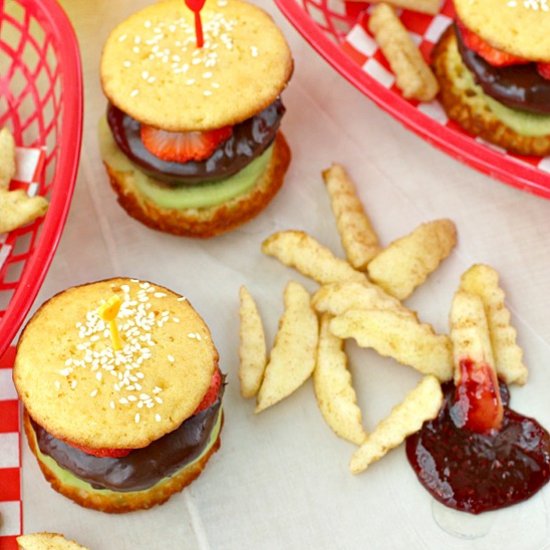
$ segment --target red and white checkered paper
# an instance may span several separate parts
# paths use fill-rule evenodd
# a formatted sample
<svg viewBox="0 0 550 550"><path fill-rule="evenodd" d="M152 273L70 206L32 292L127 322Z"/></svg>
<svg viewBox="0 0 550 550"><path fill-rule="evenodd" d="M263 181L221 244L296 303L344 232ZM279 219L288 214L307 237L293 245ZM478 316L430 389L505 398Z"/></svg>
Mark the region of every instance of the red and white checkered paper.
<svg viewBox="0 0 550 550"><path fill-rule="evenodd" d="M16 392L12 380L12 369L15 352L15 348L8 348L7 352L0 359L0 550L17 550L16 537L22 533L22 504L21 481L21 447L19 409L19 405Z"/></svg>
<svg viewBox="0 0 550 550"><path fill-rule="evenodd" d="M395 78L388 63L373 37L368 33L368 22L371 8L367 8L359 17L356 23L346 36L342 46L345 53L358 63L365 72L383 86L402 97L400 92L395 83ZM419 47L425 59L429 62L431 51L441 35L453 20L454 16L454 10L451 0L447 0L438 14L434 16L422 14L406 10L400 11L400 19L409 32L413 40ZM422 103L418 101L403 99L413 105L426 116L446 127L460 133L465 134L461 127L453 121L449 120L441 105L436 101ZM480 138L475 138L478 142L488 146L502 155L538 168L543 172L550 173L550 156L542 158L514 155L499 147L488 143Z"/></svg>
<svg viewBox="0 0 550 550"><path fill-rule="evenodd" d="M19 147L16 149L17 171L14 179L10 185L10 190L21 189L25 189L30 196L36 195L45 159L44 151L38 148L27 148ZM4 269L7 263L9 257L16 247L16 241L25 231L17 230L7 234L0 235L0 281L2 278Z"/></svg>
<svg viewBox="0 0 550 550"><path fill-rule="evenodd" d="M12 369L15 352L14 348L10 348L0 359L0 550L17 550L16 536L22 533L21 457L19 406L15 389L12 380ZM10 189L24 189L31 197L37 193L45 158L43 150L36 148L16 148L17 172L14 179L10 184ZM0 236L0 281L2 280L12 254L18 254L18 240L23 238L28 229L22 228Z"/></svg>

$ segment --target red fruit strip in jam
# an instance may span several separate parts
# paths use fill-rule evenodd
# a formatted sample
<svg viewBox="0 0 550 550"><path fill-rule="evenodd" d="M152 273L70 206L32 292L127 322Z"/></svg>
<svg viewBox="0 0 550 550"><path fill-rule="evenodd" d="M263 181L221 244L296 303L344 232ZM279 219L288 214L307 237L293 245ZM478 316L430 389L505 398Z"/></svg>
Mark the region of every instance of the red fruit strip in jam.
<svg viewBox="0 0 550 550"><path fill-rule="evenodd" d="M202 401L194 412L194 415L210 407L217 399L223 382L223 378L219 369L216 369L212 378L210 386Z"/></svg>
<svg viewBox="0 0 550 550"><path fill-rule="evenodd" d="M544 78L550 80L550 63L544 63L540 62L542 63L537 63L537 70L540 75Z"/></svg>
<svg viewBox="0 0 550 550"><path fill-rule="evenodd" d="M101 458L121 458L127 456L133 449L111 449L107 448L99 449L94 449L87 447L75 444L72 442L65 442L75 448L82 451L87 454Z"/></svg>
<svg viewBox="0 0 550 550"><path fill-rule="evenodd" d="M146 149L155 156L165 161L184 163L190 161L201 161L209 158L222 142L227 141L232 134L233 128L229 126L218 129L202 132L198 131L180 132L173 132L142 124L140 130L141 139Z"/></svg>
<svg viewBox="0 0 550 550"><path fill-rule="evenodd" d="M484 433L494 429L498 430L502 424L503 409L496 375L493 368L486 364L476 365L471 359L464 359L459 362L460 376L460 382L455 391L455 402L451 410L451 415L458 428L465 428L480 433Z"/></svg>
<svg viewBox="0 0 550 550"><path fill-rule="evenodd" d="M443 386L445 401L438 417L424 424L421 430L407 438L406 445L407 457L419 480L432 496L443 504L454 509L475 514L512 505L527 499L543 487L550 480L550 434L535 420L524 416L508 408L509 394L506 385L502 381L500 389L504 408L501 430L482 434L458 427L452 419L451 409L454 404L455 388L451 382Z"/></svg>
<svg viewBox="0 0 550 550"><path fill-rule="evenodd" d="M469 29L459 20L457 20L457 25L462 36L462 40L467 47L475 52L491 65L498 67L503 67L513 65L530 63L524 58L510 54L501 50L497 49L492 46L478 35Z"/></svg>

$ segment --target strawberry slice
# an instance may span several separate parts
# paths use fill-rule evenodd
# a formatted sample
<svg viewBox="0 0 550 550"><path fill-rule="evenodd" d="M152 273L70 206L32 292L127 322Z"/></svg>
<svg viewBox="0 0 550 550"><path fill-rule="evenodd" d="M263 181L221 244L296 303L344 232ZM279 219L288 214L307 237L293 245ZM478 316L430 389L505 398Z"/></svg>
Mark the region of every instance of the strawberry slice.
<svg viewBox="0 0 550 550"><path fill-rule="evenodd" d="M540 75L544 78L550 80L550 63L546 63L541 62L537 63L537 70Z"/></svg>
<svg viewBox="0 0 550 550"><path fill-rule="evenodd" d="M524 58L510 54L501 50L497 49L492 46L478 35L469 29L461 22L457 20L457 24L461 34L464 44L470 49L474 51L492 66L499 67L503 67L513 65L530 63Z"/></svg>
<svg viewBox="0 0 550 550"><path fill-rule="evenodd" d="M90 455L101 458L121 458L127 456L133 449L112 449L106 448L98 449L94 449L76 444L72 442L65 442L69 445Z"/></svg>
<svg viewBox="0 0 550 550"><path fill-rule="evenodd" d="M166 161L184 163L190 161L201 161L210 157L218 147L222 143L228 139L232 134L233 126L227 126L219 129L203 132L196 131L184 132L172 132L145 125L141 125L140 133L142 141L146 149L154 155L159 158Z"/></svg>
<svg viewBox="0 0 550 550"><path fill-rule="evenodd" d="M486 433L500 428L503 417L503 409L498 382L494 369L486 364L476 365L471 359L462 359L459 364L461 378L455 392L455 403L451 410L451 415L455 424L460 428L464 427L472 431L480 433Z"/></svg>
<svg viewBox="0 0 550 550"><path fill-rule="evenodd" d="M223 380L220 370L216 369L212 378L210 386L208 390L203 399L193 414L196 414L208 408L217 400Z"/></svg>

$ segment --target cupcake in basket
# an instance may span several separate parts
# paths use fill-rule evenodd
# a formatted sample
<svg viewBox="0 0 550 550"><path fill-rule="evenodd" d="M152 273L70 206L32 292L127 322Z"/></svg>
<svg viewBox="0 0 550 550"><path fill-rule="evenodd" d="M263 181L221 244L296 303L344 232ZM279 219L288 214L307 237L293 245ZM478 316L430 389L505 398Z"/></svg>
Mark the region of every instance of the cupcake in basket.
<svg viewBox="0 0 550 550"><path fill-rule="evenodd" d="M223 378L218 367L218 355L207 326L186 299L164 288L147 282L118 278L71 288L53 297L40 308L28 323L20 338L13 373L15 385L24 406L24 426L28 441L44 475L54 489L83 506L106 512L117 513L147 508L162 503L195 479L219 446L222 415Z"/></svg>
<svg viewBox="0 0 550 550"><path fill-rule="evenodd" d="M440 84L440 99L449 117L457 122L467 131L517 154L544 156L550 154L550 8L546 0L454 0L458 19L441 37L432 54L434 69Z"/></svg>
<svg viewBox="0 0 550 550"><path fill-rule="evenodd" d="M230 230L251 219L264 209L280 188L290 161L290 150L279 128L285 110L280 96L292 74L293 62L287 42L268 14L256 7L240 0L206 0L201 12L202 43L195 25L195 16L183 0L165 0L154 4L133 15L113 30L104 47L101 63L101 82L108 101L107 115L100 123L100 141L103 159L113 188L122 207L132 216L149 227L174 234L195 237L210 237Z"/></svg>

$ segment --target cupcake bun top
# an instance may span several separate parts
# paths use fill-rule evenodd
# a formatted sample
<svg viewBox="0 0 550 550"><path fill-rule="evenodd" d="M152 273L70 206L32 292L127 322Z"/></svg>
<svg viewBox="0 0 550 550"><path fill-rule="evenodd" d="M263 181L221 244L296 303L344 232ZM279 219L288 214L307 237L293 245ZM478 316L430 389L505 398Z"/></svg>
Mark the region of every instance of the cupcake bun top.
<svg viewBox="0 0 550 550"><path fill-rule="evenodd" d="M208 389L218 362L218 355L207 326L186 299L160 286L132 279L118 278L71 288L53 297L40 308L28 323L19 342L13 375L16 388L30 416L49 433L70 443L94 449L124 449L141 448L175 429L195 411ZM114 351L109 324L100 317L97 309L116 295L122 302L115 321L121 338L122 350Z"/></svg>
<svg viewBox="0 0 550 550"><path fill-rule="evenodd" d="M292 73L293 63L290 51L282 34L269 15L259 8L240 0L207 0L201 12L205 42L203 48L196 48L194 14L186 6L184 0L167 0L155 3L133 15L113 30L104 47L101 63L101 80L105 94L113 104L142 123L171 131L209 130L236 124L255 115L273 102L285 87Z"/></svg>
<svg viewBox="0 0 550 550"><path fill-rule="evenodd" d="M526 58L531 61L550 62L550 2L546 0L454 0L455 7L459 17L467 27L494 47L514 55Z"/></svg>

